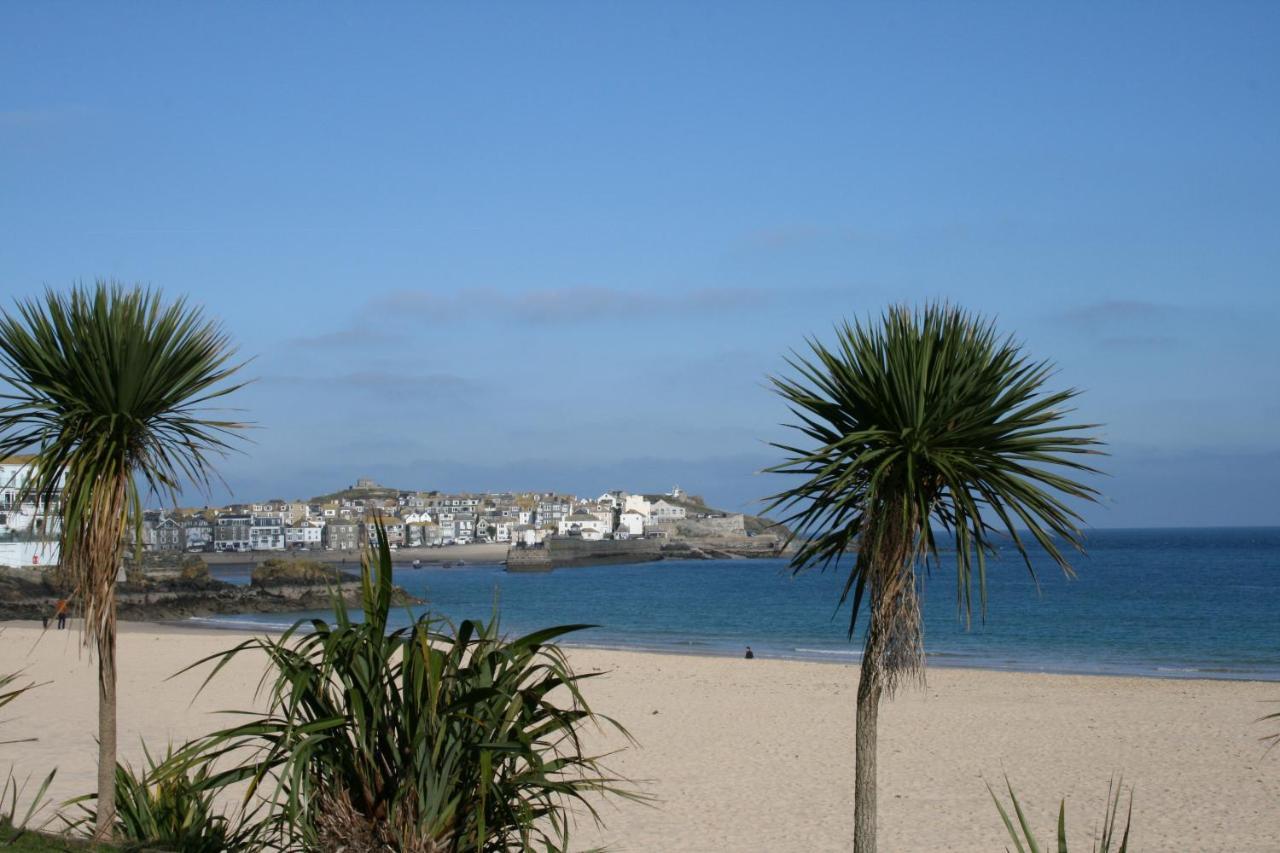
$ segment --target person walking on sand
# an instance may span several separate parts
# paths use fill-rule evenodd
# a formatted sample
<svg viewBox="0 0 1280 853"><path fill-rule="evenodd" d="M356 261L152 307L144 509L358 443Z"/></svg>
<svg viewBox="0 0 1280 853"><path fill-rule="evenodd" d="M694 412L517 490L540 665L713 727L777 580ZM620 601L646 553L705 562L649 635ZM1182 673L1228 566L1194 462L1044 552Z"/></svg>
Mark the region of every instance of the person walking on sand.
<svg viewBox="0 0 1280 853"><path fill-rule="evenodd" d="M57 629L61 630L65 628L69 603L64 597L57 602L55 614L57 618Z"/></svg>

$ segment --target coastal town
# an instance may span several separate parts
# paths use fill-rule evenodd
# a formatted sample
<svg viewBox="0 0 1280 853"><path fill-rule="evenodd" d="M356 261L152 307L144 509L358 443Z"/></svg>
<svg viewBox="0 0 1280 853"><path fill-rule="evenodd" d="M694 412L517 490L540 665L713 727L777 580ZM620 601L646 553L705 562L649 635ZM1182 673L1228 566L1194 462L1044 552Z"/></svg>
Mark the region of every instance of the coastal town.
<svg viewBox="0 0 1280 853"><path fill-rule="evenodd" d="M614 489L592 497L550 492L451 493L390 488L365 478L340 491L311 499L275 499L213 507L145 510L140 528L143 553L253 554L259 552L297 552L354 551L372 542L376 524L382 523L391 549L424 548L488 543L526 549L541 546L549 536L586 541L722 537L743 538L761 534L765 526L751 516L712 509L700 498L676 486L664 493L635 493ZM57 515L28 494L26 459L14 458L0 462L0 565L33 566L57 563Z"/></svg>

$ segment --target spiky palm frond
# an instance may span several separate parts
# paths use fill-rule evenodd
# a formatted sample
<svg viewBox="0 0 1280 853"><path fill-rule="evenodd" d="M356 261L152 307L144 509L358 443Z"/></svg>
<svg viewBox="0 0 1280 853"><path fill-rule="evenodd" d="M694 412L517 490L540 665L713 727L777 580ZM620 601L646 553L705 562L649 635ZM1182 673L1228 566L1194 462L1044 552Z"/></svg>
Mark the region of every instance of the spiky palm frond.
<svg viewBox="0 0 1280 853"><path fill-rule="evenodd" d="M794 355L787 360L797 376L771 379L775 391L786 401L807 444L774 443L789 458L767 471L806 478L770 499L770 509L781 509L798 545L792 568L833 567L857 549L839 602L852 601L849 629L851 638L864 601L869 605L873 631L883 631L881 652L891 683L895 673L911 671L923 662L915 572L939 555L935 524L955 543L958 608L971 619L974 583L984 614L986 562L1003 533L1032 570L1027 548L1033 540L1068 574L1070 567L1060 544L1081 548L1081 518L1067 500L1096 500L1096 490L1071 478L1071 474L1095 472L1080 457L1100 452L1090 424L1066 424L1075 390L1046 391L1053 369L1049 363L1030 360L1012 339L999 337L993 324L953 307L934 304L919 310L891 307L878 322L839 324L834 348L811 339L808 356Z"/></svg>
<svg viewBox="0 0 1280 853"><path fill-rule="evenodd" d="M33 683L18 684L25 674L21 672L0 674L0 709L14 701L22 695L37 686ZM0 630L1 637L4 630Z"/></svg>
<svg viewBox="0 0 1280 853"><path fill-rule="evenodd" d="M24 671L0 674L0 710L39 685L33 682L19 683L25 676ZM24 741L0 739L0 746ZM4 632L0 630L0 636Z"/></svg>
<svg viewBox="0 0 1280 853"><path fill-rule="evenodd" d="M93 288L75 287L65 294L47 290L42 297L18 302L13 312L0 317L0 380L9 387L0 390L0 458L31 452L23 496L61 513L61 559L76 580L78 605L83 610L88 637L95 638L114 622L112 587L118 569L124 531L131 522L140 533L143 490L172 499L184 480L208 488L212 456L230 450L230 439L244 424L212 415L206 405L241 386L227 382L241 365L233 361L235 351L220 328L182 298L165 305L158 291L99 282Z"/></svg>

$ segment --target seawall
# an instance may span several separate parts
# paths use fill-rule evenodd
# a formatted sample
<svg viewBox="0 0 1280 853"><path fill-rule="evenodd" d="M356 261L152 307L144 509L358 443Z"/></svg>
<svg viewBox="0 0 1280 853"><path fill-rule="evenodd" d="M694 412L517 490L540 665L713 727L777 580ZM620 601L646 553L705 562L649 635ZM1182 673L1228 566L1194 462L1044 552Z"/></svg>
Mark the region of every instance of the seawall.
<svg viewBox="0 0 1280 853"><path fill-rule="evenodd" d="M507 572L545 572L557 568L615 563L632 563L662 560L661 546L657 540L645 539L586 541L575 537L548 537L541 547L525 548L510 548L507 559Z"/></svg>

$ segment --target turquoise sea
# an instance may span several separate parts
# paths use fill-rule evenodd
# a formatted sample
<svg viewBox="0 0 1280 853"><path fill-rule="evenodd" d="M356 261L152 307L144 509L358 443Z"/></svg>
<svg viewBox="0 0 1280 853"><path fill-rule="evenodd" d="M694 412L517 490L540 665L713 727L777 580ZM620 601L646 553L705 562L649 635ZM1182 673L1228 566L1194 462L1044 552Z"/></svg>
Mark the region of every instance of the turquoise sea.
<svg viewBox="0 0 1280 853"><path fill-rule="evenodd" d="M967 630L956 609L955 572L946 555L925 583L925 639L930 665L1053 672L1280 680L1280 528L1098 530L1089 535L1087 556L1074 560L1077 577L1068 581L1046 557L1033 559L1040 581L1038 590L1021 561L1007 553L989 569L986 621L975 609L973 624ZM453 568L397 566L396 582L430 602L429 609L447 618L487 617L497 605L505 631L520 632L555 624L588 623L598 626L571 636L569 643L681 653L740 655L749 643L758 656L856 662L860 645L847 639L848 609L835 610L843 575L810 573L792 576L784 560L733 560L729 561L678 561L565 569L548 574L506 574L499 565L479 565ZM293 620L279 615L246 615L197 621L228 627L283 627ZM214 569L229 580L245 579L245 571Z"/></svg>

